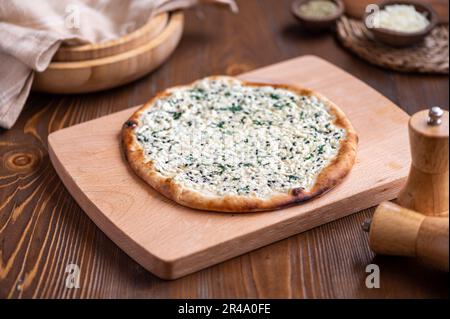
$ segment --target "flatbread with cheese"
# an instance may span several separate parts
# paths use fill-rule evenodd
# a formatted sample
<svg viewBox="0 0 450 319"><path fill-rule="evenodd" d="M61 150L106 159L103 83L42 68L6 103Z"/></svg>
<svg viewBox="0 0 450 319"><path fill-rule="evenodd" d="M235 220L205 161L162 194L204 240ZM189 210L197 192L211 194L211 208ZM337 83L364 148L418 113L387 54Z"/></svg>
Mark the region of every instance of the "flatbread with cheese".
<svg viewBox="0 0 450 319"><path fill-rule="evenodd" d="M325 193L341 182L351 169L355 161L357 145L357 136L351 124L342 111L328 99L313 91L289 85L276 85L243 82L231 77L220 76L206 78L189 85L172 88L160 93L131 116L122 128L122 140L125 156L134 171L157 191L182 205L203 210L230 212L248 212L270 210L305 201Z"/></svg>

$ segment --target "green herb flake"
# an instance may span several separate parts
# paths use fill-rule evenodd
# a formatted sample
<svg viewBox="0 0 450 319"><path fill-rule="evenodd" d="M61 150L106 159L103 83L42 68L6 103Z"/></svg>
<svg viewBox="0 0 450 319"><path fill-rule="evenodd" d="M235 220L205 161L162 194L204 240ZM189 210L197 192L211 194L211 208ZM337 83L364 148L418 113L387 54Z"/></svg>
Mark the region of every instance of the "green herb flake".
<svg viewBox="0 0 450 319"><path fill-rule="evenodd" d="M250 188L247 184L247 186L240 188L237 190L239 194L240 193L248 193L250 192Z"/></svg>
<svg viewBox="0 0 450 319"><path fill-rule="evenodd" d="M325 145L320 145L318 148L318 154L322 155L324 153L324 149Z"/></svg>
<svg viewBox="0 0 450 319"><path fill-rule="evenodd" d="M280 98L280 96L274 93L272 93L271 92L270 97L275 100L279 100Z"/></svg>
<svg viewBox="0 0 450 319"><path fill-rule="evenodd" d="M172 115L173 119L176 120L177 120L182 116L183 112L173 112Z"/></svg>
<svg viewBox="0 0 450 319"><path fill-rule="evenodd" d="M229 110L234 113L242 111L243 109L241 105L234 105L230 107Z"/></svg>
<svg viewBox="0 0 450 319"><path fill-rule="evenodd" d="M218 174L221 175L223 174L226 169L226 167L224 165L220 164L218 165L219 169Z"/></svg>

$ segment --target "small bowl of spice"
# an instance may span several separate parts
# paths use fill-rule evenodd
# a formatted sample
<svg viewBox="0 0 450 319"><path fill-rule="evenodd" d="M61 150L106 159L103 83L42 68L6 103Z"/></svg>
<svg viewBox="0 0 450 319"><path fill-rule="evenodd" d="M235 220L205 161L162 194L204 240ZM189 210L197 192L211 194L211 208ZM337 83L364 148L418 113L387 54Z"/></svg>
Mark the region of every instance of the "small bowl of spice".
<svg viewBox="0 0 450 319"><path fill-rule="evenodd" d="M372 12L367 12L364 17L364 22L365 26L373 35L376 40L385 44L396 47L404 47L416 44L425 38L437 24L438 20L437 14L431 6L423 2L399 0L389 0L379 4L379 10Z"/></svg>
<svg viewBox="0 0 450 319"><path fill-rule="evenodd" d="M292 5L292 11L295 16L303 27L309 30L314 30L318 31L325 30L334 25L337 20L341 17L344 11L344 3L340 0L295 0Z"/></svg>

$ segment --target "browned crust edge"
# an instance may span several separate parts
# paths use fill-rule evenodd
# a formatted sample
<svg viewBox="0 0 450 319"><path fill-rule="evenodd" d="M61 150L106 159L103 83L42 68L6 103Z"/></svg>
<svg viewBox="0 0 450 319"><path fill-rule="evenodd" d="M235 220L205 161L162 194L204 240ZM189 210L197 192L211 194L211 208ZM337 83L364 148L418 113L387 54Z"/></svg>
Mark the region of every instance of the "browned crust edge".
<svg viewBox="0 0 450 319"><path fill-rule="evenodd" d="M154 188L158 192L184 206L202 210L237 213L252 212L274 210L305 201L323 194L336 186L347 176L355 162L358 140L357 134L349 121L339 107L325 97L308 89L301 88L293 85L272 84L248 82L239 80L243 84L249 86L271 86L277 88L287 89L302 95L315 96L325 103L336 118L334 124L346 130L346 139L341 140L341 148L335 159L319 174L315 184L309 192L299 189L292 189L289 194L278 194L266 199L232 195L220 196L210 196L184 187L174 182L171 178L163 176L155 170L152 161L146 163L143 150L138 143L133 129L141 124L141 115L159 99L169 95L171 91L184 87L192 86L196 81L190 84L171 88L158 94L134 113L124 124L122 130L122 145L125 157L128 162L137 175ZM212 80L218 78L237 79L227 76L213 76L208 78Z"/></svg>

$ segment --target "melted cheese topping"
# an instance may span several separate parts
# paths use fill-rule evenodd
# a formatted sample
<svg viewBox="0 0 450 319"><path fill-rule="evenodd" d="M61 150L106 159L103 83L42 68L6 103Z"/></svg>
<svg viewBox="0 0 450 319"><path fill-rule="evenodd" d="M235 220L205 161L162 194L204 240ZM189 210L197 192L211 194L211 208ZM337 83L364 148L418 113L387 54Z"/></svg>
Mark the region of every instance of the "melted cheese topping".
<svg viewBox="0 0 450 319"><path fill-rule="evenodd" d="M263 198L279 193L287 193L294 188L302 188L307 191L314 185L318 175L340 151L340 142L345 136L345 130L334 125L334 117L329 111L326 105L315 97L301 96L290 91L271 87L244 86L239 81L223 77L212 80L208 78L200 81L189 87L174 89L169 96L159 99L141 117L142 125L135 129L138 141L144 150L147 161L152 161L157 171L164 176L173 178L179 184L209 195L237 195Z"/></svg>

